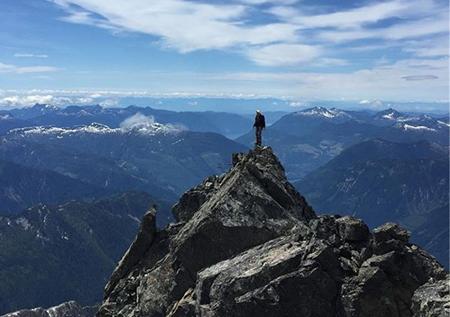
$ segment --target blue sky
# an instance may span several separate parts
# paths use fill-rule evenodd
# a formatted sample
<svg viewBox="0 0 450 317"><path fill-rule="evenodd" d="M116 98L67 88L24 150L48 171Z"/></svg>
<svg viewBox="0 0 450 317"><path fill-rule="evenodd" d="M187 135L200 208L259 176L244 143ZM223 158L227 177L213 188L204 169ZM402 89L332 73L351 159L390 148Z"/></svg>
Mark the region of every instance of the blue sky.
<svg viewBox="0 0 450 317"><path fill-rule="evenodd" d="M335 100L448 101L448 54L449 20L448 1L434 0L347 1L273 0L190 1L184 0L1 0L0 5L0 103L14 105L39 101L75 102L84 103L90 102L100 95L146 96L150 95L241 96L271 96L296 100Z"/></svg>

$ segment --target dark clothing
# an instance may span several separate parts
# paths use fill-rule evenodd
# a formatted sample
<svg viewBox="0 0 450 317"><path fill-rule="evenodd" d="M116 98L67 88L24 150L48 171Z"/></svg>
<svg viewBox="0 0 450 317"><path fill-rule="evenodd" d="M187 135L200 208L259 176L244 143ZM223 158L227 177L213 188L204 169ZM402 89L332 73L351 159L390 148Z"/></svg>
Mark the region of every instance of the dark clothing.
<svg viewBox="0 0 450 317"><path fill-rule="evenodd" d="M259 113L257 113L255 117L255 121L253 127L257 128L256 129L256 143L254 143L258 146L261 146L262 142L262 131L265 127L265 119L263 115Z"/></svg>
<svg viewBox="0 0 450 317"><path fill-rule="evenodd" d="M262 129L264 128L260 127L256 127L256 143L254 143L258 146L261 146L262 142Z"/></svg>
<svg viewBox="0 0 450 317"><path fill-rule="evenodd" d="M255 115L255 121L253 127L256 127L265 128L265 119L264 115L263 115L259 113Z"/></svg>

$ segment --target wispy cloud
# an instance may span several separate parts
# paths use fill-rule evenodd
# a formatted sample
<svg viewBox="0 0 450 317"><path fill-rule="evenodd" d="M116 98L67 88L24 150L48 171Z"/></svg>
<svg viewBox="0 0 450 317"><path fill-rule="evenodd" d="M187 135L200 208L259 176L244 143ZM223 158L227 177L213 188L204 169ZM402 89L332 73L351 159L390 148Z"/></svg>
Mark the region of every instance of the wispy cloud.
<svg viewBox="0 0 450 317"><path fill-rule="evenodd" d="M44 73L55 72L60 70L61 69L56 67L50 66L20 66L9 64L0 63L0 73L10 73L21 74L40 73Z"/></svg>
<svg viewBox="0 0 450 317"><path fill-rule="evenodd" d="M273 23L262 25L247 25L242 23L248 12L248 6L240 3L215 5L206 3L177 0L154 0L150 2L141 0L130 0L125 3L118 3L105 0L58 0L53 1L65 8L69 14L63 20L74 23L80 23L129 32L136 32L159 36L165 46L176 49L183 53L203 49L222 49L242 45L255 45L266 44L279 41L289 41L295 38L295 26L284 23ZM75 5L84 10L79 9L71 5Z"/></svg>
<svg viewBox="0 0 450 317"><path fill-rule="evenodd" d="M449 56L449 37L446 35L443 36L433 37L420 40L412 40L405 43L403 47L403 51L411 53L418 57L424 58L437 57L442 57Z"/></svg>
<svg viewBox="0 0 450 317"><path fill-rule="evenodd" d="M247 52L248 57L258 64L266 66L293 65L311 61L321 55L321 48L317 46L297 44L274 44L261 47L250 48Z"/></svg>
<svg viewBox="0 0 450 317"><path fill-rule="evenodd" d="M236 2L228 4L211 4L178 0L155 0L151 2L139 0L131 0L121 4L103 0L57 0L56 3L65 8L69 15L61 19L68 22L92 25L114 31L135 32L158 36L163 47L176 50L182 53L186 53L198 50L224 50L233 49L241 53L257 63L265 65L278 65L273 56L271 61L260 55L265 55L270 51L286 53L282 46L273 46L291 43L297 43L292 48L298 51L301 45L298 41L297 26L289 23L277 22L263 24L245 23L250 21L251 6L266 3L272 3L288 5L296 1L283 0L273 1L251 0ZM281 64L288 64L288 60L294 64L310 58L294 58L288 56ZM259 49L263 49L262 53L254 52ZM303 49L308 50L305 43Z"/></svg>
<svg viewBox="0 0 450 317"><path fill-rule="evenodd" d="M332 12L321 14L306 14L296 8L283 6L281 7L273 7L267 11L289 23L294 23L298 25L302 28L324 28L347 29L354 29L359 28L384 20L391 18L405 18L418 17L426 15L431 11L437 11L441 8L431 0L395 0L389 1L370 3L364 6L351 9Z"/></svg>
<svg viewBox="0 0 450 317"><path fill-rule="evenodd" d="M300 65L317 60L314 65L340 60L340 66L346 62L333 55L333 45L338 43L373 39L397 41L448 33L448 8L435 0L394 0L379 2L371 2L358 7L344 10L317 13L317 8L297 5L297 0L239 0L223 3L211 3L180 0L130 0L120 3L107 0L50 0L66 10L67 16L60 18L66 22L91 25L117 32L134 32L156 36L163 47L176 50L181 53L186 53L199 50L232 50L263 66L277 66ZM267 20L263 23L254 18L255 10L263 11L273 16L275 20ZM367 43L355 47L355 51L359 48L363 49ZM422 57L427 54L422 50ZM378 23L390 20L385 24Z"/></svg>
<svg viewBox="0 0 450 317"><path fill-rule="evenodd" d="M44 54L40 54L26 53L16 53L15 52L14 57L21 58L48 58L48 55Z"/></svg>
<svg viewBox="0 0 450 317"><path fill-rule="evenodd" d="M318 97L325 99L337 99L341 97L349 100L362 99L379 99L398 100L400 96L407 96L406 100L448 100L448 59L442 59L414 59L404 60L355 71L342 73L334 72L321 73L317 72L242 72L220 75L210 80L227 80L245 83L264 83L272 87L282 87L287 91L296 91L299 97L307 99L314 99Z"/></svg>
<svg viewBox="0 0 450 317"><path fill-rule="evenodd" d="M346 30L323 31L318 34L318 38L325 41L334 42L344 42L367 39L403 40L416 38L438 34L448 33L448 16L445 14L439 14L436 16L431 18L427 18L417 21L404 22L404 23L383 28L373 28L369 29L361 28L357 28Z"/></svg>
<svg viewBox="0 0 450 317"><path fill-rule="evenodd" d="M431 80L438 79L438 76L432 75L411 75L409 76L402 76L402 79L409 81L414 81Z"/></svg>

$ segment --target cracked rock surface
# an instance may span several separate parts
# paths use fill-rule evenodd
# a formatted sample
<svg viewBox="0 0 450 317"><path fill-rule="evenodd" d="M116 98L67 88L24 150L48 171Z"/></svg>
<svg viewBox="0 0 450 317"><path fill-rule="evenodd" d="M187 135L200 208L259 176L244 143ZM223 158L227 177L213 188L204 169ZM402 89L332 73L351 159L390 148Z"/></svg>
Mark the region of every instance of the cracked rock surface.
<svg viewBox="0 0 450 317"><path fill-rule="evenodd" d="M41 308L25 309L3 315L0 317L91 317L95 316L95 314L97 307L93 306L85 307L80 306L77 302L73 301L69 301L61 304L57 306L51 307L47 309Z"/></svg>
<svg viewBox="0 0 450 317"><path fill-rule="evenodd" d="M282 166L270 148L258 148L246 154L234 156L232 169L224 175L208 178L201 184L185 193L173 210L178 222L158 232L152 223L153 214L147 214L135 241L118 266L105 290L105 297L97 316L101 317L174 316L327 316L419 316L421 297L415 291L429 280L440 281L445 278L446 272L436 260L418 247L409 243L409 232L394 224L386 224L370 232L368 228L361 220L350 217L328 216L317 216L305 200L287 180Z"/></svg>

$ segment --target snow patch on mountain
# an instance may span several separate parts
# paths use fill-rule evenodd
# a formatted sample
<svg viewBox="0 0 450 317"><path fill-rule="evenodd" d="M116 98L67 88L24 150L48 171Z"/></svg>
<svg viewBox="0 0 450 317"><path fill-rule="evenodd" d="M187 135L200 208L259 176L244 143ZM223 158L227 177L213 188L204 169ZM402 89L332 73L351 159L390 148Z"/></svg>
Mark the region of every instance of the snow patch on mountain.
<svg viewBox="0 0 450 317"><path fill-rule="evenodd" d="M429 131L436 132L436 129L431 128L424 126L415 126L407 124L404 124L403 126L404 130L408 130L425 131Z"/></svg>
<svg viewBox="0 0 450 317"><path fill-rule="evenodd" d="M382 117L389 120L396 120L396 117L394 112L391 112L391 113L383 115Z"/></svg>
<svg viewBox="0 0 450 317"><path fill-rule="evenodd" d="M108 126L96 123L93 123L89 125L70 128L53 127L43 126L37 126L33 127L25 128L14 129L9 132L14 133L26 135L38 134L53 135L61 136L82 133L98 134L115 133L120 132L119 129L113 129L108 127Z"/></svg>
<svg viewBox="0 0 450 317"><path fill-rule="evenodd" d="M186 130L184 127L171 124L162 124L155 121L153 117L149 116L145 116L139 113L138 113L126 119L121 123L119 128L111 128L106 125L97 123L69 128L46 126L38 126L14 129L9 132L10 134L29 135L53 135L59 138L70 135L79 134L114 134L137 133L145 135L170 134L180 132Z"/></svg>
<svg viewBox="0 0 450 317"><path fill-rule="evenodd" d="M404 114L403 114L392 108L391 108L384 110L377 113L374 116L375 119L382 120L396 121L400 119L405 117Z"/></svg>
<svg viewBox="0 0 450 317"><path fill-rule="evenodd" d="M28 230L31 226L30 222L28 221L29 220L23 217L21 217L15 220L16 224L21 226L24 230Z"/></svg>
<svg viewBox="0 0 450 317"><path fill-rule="evenodd" d="M323 107L313 107L315 108L305 109L307 110L297 112L296 114L300 116L311 116L322 117L326 118L331 119L339 117L345 117L352 118L350 117L352 116L345 112L335 108L330 108L330 109Z"/></svg>

